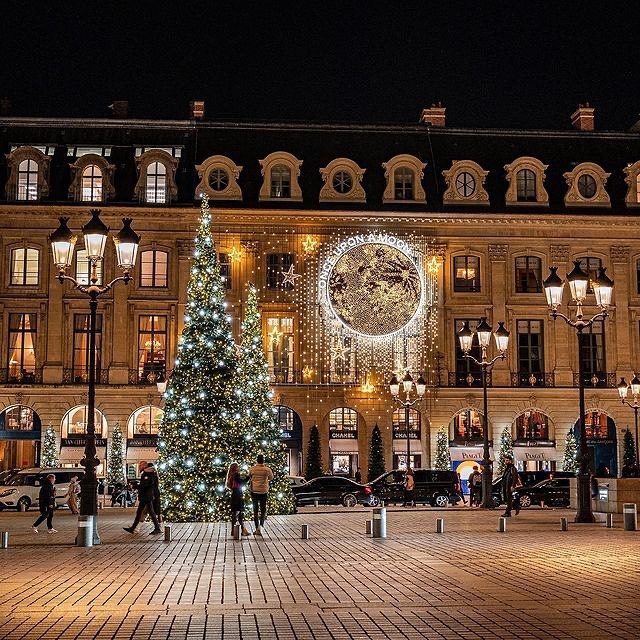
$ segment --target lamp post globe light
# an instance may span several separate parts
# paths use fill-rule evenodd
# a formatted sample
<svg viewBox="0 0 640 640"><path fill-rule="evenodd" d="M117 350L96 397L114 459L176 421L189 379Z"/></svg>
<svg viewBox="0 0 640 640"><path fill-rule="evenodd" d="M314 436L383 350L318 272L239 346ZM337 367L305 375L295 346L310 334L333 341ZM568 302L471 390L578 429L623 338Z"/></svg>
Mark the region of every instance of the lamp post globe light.
<svg viewBox="0 0 640 640"><path fill-rule="evenodd" d="M492 487L493 473L489 450L489 430L487 384L487 371L491 369L498 359L505 359L508 346L510 333L504 326L504 322L498 322L498 328L494 333L486 318L482 316L474 332L469 326L469 322L465 321L463 327L457 334L464 357L468 358L481 367L482 373L483 401L483 447L482 500L481 507L487 509L493 509ZM492 331L499 354L492 359L488 359L487 355L491 340ZM471 353L475 334L481 348L481 360L476 359Z"/></svg>
<svg viewBox="0 0 640 640"><path fill-rule="evenodd" d="M628 385L624 377L620 381L618 388L619 395L623 404L634 410L635 426L635 472L640 473L640 453L638 447L638 412L640 408L640 379L636 373ZM626 398L630 389L633 399L633 403L629 402Z"/></svg>
<svg viewBox="0 0 640 640"><path fill-rule="evenodd" d="M583 308L588 294L589 275L582 270L579 260L575 260L573 269L566 277L572 298L576 305L575 320L557 310L562 304L564 283L557 273L557 267L550 267L550 276L543 282L551 319L555 320L559 317L576 330L578 341L579 417L579 438L577 510L575 521L581 523L595 521L591 505L589 457L586 437L583 365L583 332L597 320L608 318L608 309L611 304L614 282L607 276L605 267L599 267L597 276L592 286L596 304L601 310L590 318L584 318Z"/></svg>
<svg viewBox="0 0 640 640"><path fill-rule="evenodd" d="M403 390L405 394L405 400L400 399L400 384L396 375L394 374L389 382L389 389L394 401L399 403L404 409L405 416L405 424L407 443L406 469L410 469L410 424L409 409L415 406L421 402L424 396L426 389L426 382L421 374L415 383L410 373L407 371L402 381ZM410 395L415 385L416 397L411 401Z"/></svg>
<svg viewBox="0 0 640 640"><path fill-rule="evenodd" d="M93 544L100 544L97 526L97 490L98 484L96 470L100 463L96 455L95 420L95 394L96 322L98 297L107 292L120 280L127 285L131 278L130 272L135 265L140 238L130 227L131 218L123 218L123 228L113 238L118 266L124 273L103 286L98 284L98 264L103 260L109 229L100 219L100 209L91 209L91 220L82 227L85 247L90 264L89 284L81 283L65 273L73 263L73 255L77 237L73 235L67 224L69 217L59 217L60 227L49 236L55 266L58 270L57 277L61 284L67 281L71 282L74 288L89 296L90 312L89 334L88 395L86 436L84 454L81 465L86 469L81 484L81 493L80 516L93 516ZM78 545L84 544L84 532L79 530L77 540Z"/></svg>

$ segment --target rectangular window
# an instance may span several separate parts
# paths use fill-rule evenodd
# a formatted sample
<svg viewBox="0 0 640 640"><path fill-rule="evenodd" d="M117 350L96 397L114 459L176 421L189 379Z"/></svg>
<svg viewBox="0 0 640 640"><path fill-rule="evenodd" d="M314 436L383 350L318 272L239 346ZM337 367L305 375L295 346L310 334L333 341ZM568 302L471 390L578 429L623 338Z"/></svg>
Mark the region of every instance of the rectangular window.
<svg viewBox="0 0 640 640"><path fill-rule="evenodd" d="M463 328L465 319L454 319L455 337L455 365L456 363L455 378L456 386L482 386L482 371L480 366L475 363L472 359L465 357L460 345L458 337L458 332ZM470 354L474 356L476 359L481 360L482 355L480 346L476 335L474 335L472 348ZM474 328L478 321L476 319L468 321L470 327Z"/></svg>
<svg viewBox="0 0 640 640"><path fill-rule="evenodd" d="M457 414L453 420L453 438L456 443L478 442L483 439L483 416L475 410L468 409Z"/></svg>
<svg viewBox="0 0 640 640"><path fill-rule="evenodd" d="M394 195L396 200L414 200L414 195L413 186L414 174L411 169L404 167L399 167L394 173Z"/></svg>
<svg viewBox="0 0 640 640"><path fill-rule="evenodd" d="M283 280L283 272L287 272L293 264L293 254L287 253L273 253L267 255L267 268L266 283L268 289L283 288L289 289L293 288L292 284L288 282L284 285L282 284Z"/></svg>
<svg viewBox="0 0 640 640"><path fill-rule="evenodd" d="M18 285L22 286L29 285L38 285L39 279L39 250L32 248L19 248L11 250L11 285Z"/></svg>
<svg viewBox="0 0 640 640"><path fill-rule="evenodd" d="M79 249L76 254L76 280L83 285L89 285L91 275L92 267L90 259L88 257L86 249ZM96 262L96 274L97 280L95 284L102 285L102 277L103 265L102 260Z"/></svg>
<svg viewBox="0 0 640 640"><path fill-rule="evenodd" d="M231 271L232 262L228 253L219 253L219 262L221 275L225 283L225 287L228 291L232 288Z"/></svg>
<svg viewBox="0 0 640 640"><path fill-rule="evenodd" d="M27 383L35 382L37 314L9 314L9 341L8 364L8 376L9 382Z"/></svg>
<svg viewBox="0 0 640 640"><path fill-rule="evenodd" d="M533 256L524 256L515 258L516 293L542 293L542 281L541 258Z"/></svg>
<svg viewBox="0 0 640 640"><path fill-rule="evenodd" d="M590 327L585 328L579 337L582 354L582 373L585 386L591 386L602 387L606 386L605 335L604 332L604 322L596 319Z"/></svg>
<svg viewBox="0 0 640 640"><path fill-rule="evenodd" d="M480 292L480 261L479 257L473 256L455 256L453 259L453 265L454 291L459 292Z"/></svg>
<svg viewBox="0 0 640 640"><path fill-rule="evenodd" d="M639 258L636 262L636 290L639 295L640 295L640 260Z"/></svg>
<svg viewBox="0 0 640 640"><path fill-rule="evenodd" d="M90 338L89 334L90 314L75 314L74 319L73 352L73 383L87 383L89 378L89 348ZM96 380L100 380L101 364L101 350L102 316L98 315L96 319L96 331L95 374Z"/></svg>
<svg viewBox="0 0 640 640"><path fill-rule="evenodd" d="M581 269L589 275L589 282L587 290L589 294L593 293L593 282L597 280L599 268L602 266L602 261L600 258L592 257L580 257L579 260Z"/></svg>
<svg viewBox="0 0 640 640"><path fill-rule="evenodd" d="M160 380L164 380L166 376L167 321L166 316L152 315L139 316L138 341L138 382L144 384L154 384Z"/></svg>
<svg viewBox="0 0 640 640"><path fill-rule="evenodd" d="M517 320L518 359L519 386L544 386L544 361L543 356L544 352L543 341L543 320Z"/></svg>
<svg viewBox="0 0 640 640"><path fill-rule="evenodd" d="M148 250L141 253L140 268L140 287L161 288L166 288L168 280L167 278L168 270L168 255L166 251L152 250Z"/></svg>
<svg viewBox="0 0 640 640"><path fill-rule="evenodd" d="M266 320L267 337L266 335L268 368L271 383L287 383L294 382L294 317L271 317Z"/></svg>
<svg viewBox="0 0 640 640"><path fill-rule="evenodd" d="M161 204L166 203L166 168L164 164L160 162L153 162L147 167L146 186L146 202L149 203Z"/></svg>
<svg viewBox="0 0 640 640"><path fill-rule="evenodd" d="M395 409L392 415L392 427L394 439L407 440L407 429L405 409ZM409 408L408 418L409 428L409 439L420 440L421 436L421 426L420 413L415 409Z"/></svg>
<svg viewBox="0 0 640 640"><path fill-rule="evenodd" d="M20 162L18 170L17 195L17 200L36 201L38 198L38 164L33 160L25 160Z"/></svg>
<svg viewBox="0 0 640 640"><path fill-rule="evenodd" d="M548 417L544 414L538 411L532 410L527 410L516 419L517 440L543 440L545 441L549 439L548 421Z"/></svg>

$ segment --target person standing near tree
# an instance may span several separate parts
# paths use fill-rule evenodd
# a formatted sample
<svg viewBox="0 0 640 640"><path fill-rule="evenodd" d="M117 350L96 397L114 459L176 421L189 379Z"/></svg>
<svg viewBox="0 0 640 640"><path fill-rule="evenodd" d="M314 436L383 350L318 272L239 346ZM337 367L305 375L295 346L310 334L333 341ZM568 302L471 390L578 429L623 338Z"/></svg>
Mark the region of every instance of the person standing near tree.
<svg viewBox="0 0 640 640"><path fill-rule="evenodd" d="M249 533L244 524L244 498L243 493L244 487L248 478L240 476L240 468L238 463L232 463L229 468L226 481L226 487L231 490L231 496L230 505L232 520L232 527L236 525L236 521L241 528L241 536L248 536Z"/></svg>
<svg viewBox="0 0 640 640"><path fill-rule="evenodd" d="M158 477L153 464L149 463L141 475L138 491L138 495L139 503L134 522L131 527L123 527L124 530L133 534L143 515L146 508L154 524L154 529L150 535L159 534L161 533L159 522L154 507L154 502L159 496L159 486Z"/></svg>
<svg viewBox="0 0 640 640"><path fill-rule="evenodd" d="M253 505L254 523L255 527L254 536L262 536L262 530L266 517L267 498L269 489L269 484L273 479L273 472L268 466L264 464L264 456L260 453L257 457L257 464L250 468L248 475L251 481L251 494Z"/></svg>
<svg viewBox="0 0 640 640"><path fill-rule="evenodd" d="M33 533L39 533L37 528L46 518L48 533L53 534L57 533L52 524L55 506L55 496L56 492L55 485L55 475L49 474L43 482L39 492L39 503L40 517L36 520L32 526Z"/></svg>
<svg viewBox="0 0 640 640"><path fill-rule="evenodd" d="M414 495L415 485L414 474L413 470L409 467L406 471L403 485L404 485L404 506L415 506L415 499Z"/></svg>
<svg viewBox="0 0 640 640"><path fill-rule="evenodd" d="M482 474L480 473L478 465L474 465L473 470L468 479L468 485L470 497L469 504L471 507L479 505L481 500L482 484Z"/></svg>

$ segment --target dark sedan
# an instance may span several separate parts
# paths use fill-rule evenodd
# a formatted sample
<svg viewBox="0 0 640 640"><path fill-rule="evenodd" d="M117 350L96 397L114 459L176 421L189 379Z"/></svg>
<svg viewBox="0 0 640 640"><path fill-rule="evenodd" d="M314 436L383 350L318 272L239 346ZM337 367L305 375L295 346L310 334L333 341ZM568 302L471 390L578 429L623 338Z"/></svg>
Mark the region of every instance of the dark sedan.
<svg viewBox="0 0 640 640"><path fill-rule="evenodd" d="M313 505L316 501L320 504L341 504L346 507L352 507L358 504L365 504L369 506L376 506L380 500L373 494L369 486L359 484L347 478L335 476L326 476L313 479L302 485L291 487L297 506Z"/></svg>
<svg viewBox="0 0 640 640"><path fill-rule="evenodd" d="M566 507L570 505L570 491L568 478L557 478L552 480L545 480L531 487L521 487L513 492L514 498L519 498L521 508L526 508L533 505L540 505Z"/></svg>

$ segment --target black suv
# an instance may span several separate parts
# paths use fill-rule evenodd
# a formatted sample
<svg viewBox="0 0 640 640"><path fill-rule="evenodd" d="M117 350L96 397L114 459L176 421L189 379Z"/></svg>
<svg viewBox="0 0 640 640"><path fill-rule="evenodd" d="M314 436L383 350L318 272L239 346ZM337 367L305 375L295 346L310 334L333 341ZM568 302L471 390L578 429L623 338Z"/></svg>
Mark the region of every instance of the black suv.
<svg viewBox="0 0 640 640"><path fill-rule="evenodd" d="M457 472L446 470L414 469L414 499L416 503L429 504L436 507L446 507L458 493L459 486ZM405 471L395 470L386 473L370 483L374 495L388 503L398 504L404 502L404 483Z"/></svg>

